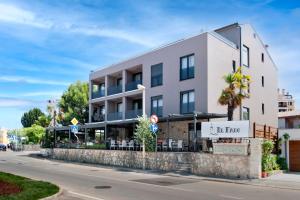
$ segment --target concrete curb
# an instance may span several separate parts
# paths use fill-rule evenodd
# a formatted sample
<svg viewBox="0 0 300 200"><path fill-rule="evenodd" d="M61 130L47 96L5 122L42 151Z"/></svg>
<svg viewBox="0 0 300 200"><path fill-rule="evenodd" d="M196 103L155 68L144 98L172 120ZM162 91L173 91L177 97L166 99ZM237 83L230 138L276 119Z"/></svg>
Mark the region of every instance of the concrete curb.
<svg viewBox="0 0 300 200"><path fill-rule="evenodd" d="M59 191L55 194L51 196L40 199L41 200L55 200L59 197L63 195L64 189L63 190L60 186L59 188Z"/></svg>

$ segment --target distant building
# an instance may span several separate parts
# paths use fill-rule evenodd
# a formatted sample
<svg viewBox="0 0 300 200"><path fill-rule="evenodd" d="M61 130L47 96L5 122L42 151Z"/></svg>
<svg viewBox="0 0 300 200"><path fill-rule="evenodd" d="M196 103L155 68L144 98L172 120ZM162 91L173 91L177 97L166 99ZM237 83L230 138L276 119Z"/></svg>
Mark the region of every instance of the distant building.
<svg viewBox="0 0 300 200"><path fill-rule="evenodd" d="M295 100L294 100L292 95L285 91L285 89L280 90L279 88L278 90L278 112L282 112L293 111L295 110Z"/></svg>
<svg viewBox="0 0 300 200"><path fill-rule="evenodd" d="M287 134L290 136L289 140L287 143L287 147L284 146L285 142L282 143L282 155L283 157L287 156L287 162L290 170L293 171L300 171L300 111L288 111L286 112L280 112L278 115L279 123L279 137L283 138L284 135ZM287 150L287 152L284 151Z"/></svg>
<svg viewBox="0 0 300 200"><path fill-rule="evenodd" d="M6 129L2 128L0 128L0 144L4 144L7 145L8 144L7 131Z"/></svg>

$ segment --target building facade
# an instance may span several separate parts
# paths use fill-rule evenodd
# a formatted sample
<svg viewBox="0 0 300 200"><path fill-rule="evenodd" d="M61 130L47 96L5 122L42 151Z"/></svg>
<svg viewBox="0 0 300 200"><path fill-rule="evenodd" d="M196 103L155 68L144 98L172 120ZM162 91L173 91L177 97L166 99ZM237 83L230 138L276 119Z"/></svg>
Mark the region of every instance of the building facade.
<svg viewBox="0 0 300 200"><path fill-rule="evenodd" d="M147 116L155 114L161 119L173 116L181 116L192 115L194 111L201 113L227 115L227 108L218 103L218 99L226 84L223 78L226 74L233 72L241 65L243 73L251 76L252 80L249 90L251 98L244 100L243 105L234 111L234 120L248 120L252 123L266 124L277 128L277 102L273 100L277 98L277 69L268 52L267 46L263 44L255 30L248 24L236 24L231 25L172 43L143 54L110 66L92 71L89 77L90 90L89 113L89 124L103 129L107 138L123 138L132 134L134 127L133 123L137 116L142 116L143 101L145 104L145 109ZM162 137L170 137L169 132L187 137L193 128L192 121L187 120L169 125L160 122L159 126ZM145 88L145 99L142 98L143 90L138 89L137 84L142 84ZM197 126L197 130L201 129L201 125ZM164 134L168 128L168 135Z"/></svg>
<svg viewBox="0 0 300 200"><path fill-rule="evenodd" d="M292 95L285 91L285 89L280 90L279 88L278 91L278 112L284 112L295 111L295 100L294 100Z"/></svg>
<svg viewBox="0 0 300 200"><path fill-rule="evenodd" d="M282 149L282 157L285 157L287 161L289 169L292 171L300 171L300 112L298 111L289 111L287 112L281 112L278 114L279 124L279 137L283 138ZM286 135L287 133L289 137L288 141L284 141L284 135Z"/></svg>

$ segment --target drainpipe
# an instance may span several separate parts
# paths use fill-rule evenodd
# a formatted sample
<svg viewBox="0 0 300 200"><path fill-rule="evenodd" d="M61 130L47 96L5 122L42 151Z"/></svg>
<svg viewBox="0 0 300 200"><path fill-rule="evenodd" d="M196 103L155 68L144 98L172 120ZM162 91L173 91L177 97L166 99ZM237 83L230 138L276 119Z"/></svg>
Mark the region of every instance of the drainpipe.
<svg viewBox="0 0 300 200"><path fill-rule="evenodd" d="M242 62L243 64L242 59L242 28L239 24L238 26L240 30L240 60L241 74L242 72ZM242 114L242 103L241 101L240 108L240 120L244 119L242 117L243 112Z"/></svg>

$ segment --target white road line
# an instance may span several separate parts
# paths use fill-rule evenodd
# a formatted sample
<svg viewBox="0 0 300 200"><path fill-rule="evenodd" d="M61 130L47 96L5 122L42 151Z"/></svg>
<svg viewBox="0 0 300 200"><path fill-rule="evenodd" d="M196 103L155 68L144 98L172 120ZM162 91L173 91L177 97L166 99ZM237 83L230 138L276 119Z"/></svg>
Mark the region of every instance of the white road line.
<svg viewBox="0 0 300 200"><path fill-rule="evenodd" d="M232 196L226 195L218 195L221 197L229 199L240 200L241 200L245 198Z"/></svg>
<svg viewBox="0 0 300 200"><path fill-rule="evenodd" d="M83 194L78 193L71 191L67 191L68 193L83 197L96 200L104 200L104 199L91 196Z"/></svg>

